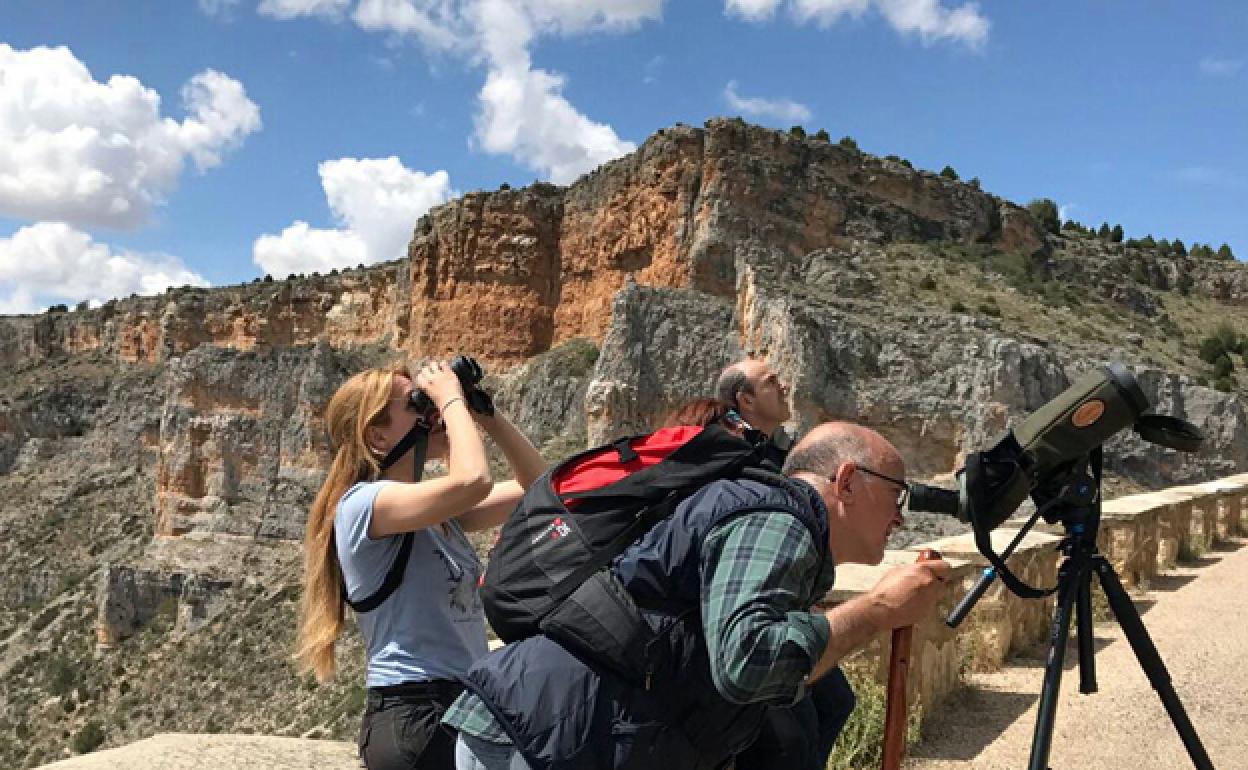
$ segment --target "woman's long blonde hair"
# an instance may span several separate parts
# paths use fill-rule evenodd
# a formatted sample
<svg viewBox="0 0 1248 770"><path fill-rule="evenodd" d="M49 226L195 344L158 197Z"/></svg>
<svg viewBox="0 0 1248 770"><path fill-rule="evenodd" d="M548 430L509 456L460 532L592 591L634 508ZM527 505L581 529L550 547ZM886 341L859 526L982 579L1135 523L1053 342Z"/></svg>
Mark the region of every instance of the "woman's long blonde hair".
<svg viewBox="0 0 1248 770"><path fill-rule="evenodd" d="M345 616L342 575L334 539L334 520L338 502L351 486L359 482L378 478L382 471L379 460L367 443L366 432L370 426L388 423L387 409L395 375L410 376L404 367L390 369L369 369L354 375L335 392L324 413L333 457L329 471L315 498L308 515L304 541L304 589L295 659L301 671L310 671L322 682L332 678L336 670L334 647L344 625Z"/></svg>

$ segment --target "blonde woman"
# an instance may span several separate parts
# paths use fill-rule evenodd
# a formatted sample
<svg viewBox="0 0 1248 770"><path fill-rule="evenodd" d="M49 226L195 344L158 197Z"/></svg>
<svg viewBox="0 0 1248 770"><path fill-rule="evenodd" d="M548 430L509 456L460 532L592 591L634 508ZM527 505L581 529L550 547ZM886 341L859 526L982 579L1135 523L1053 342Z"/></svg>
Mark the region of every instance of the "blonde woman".
<svg viewBox="0 0 1248 770"><path fill-rule="evenodd" d="M470 664L487 651L483 611L476 589L482 566L464 533L497 526L512 511L524 491L546 468L532 444L502 415L484 416L470 411L459 380L446 362L431 362L412 378L407 369L363 371L346 381L329 401L325 416L333 452L331 468L309 512L305 541L305 589L296 659L323 682L335 673L334 645L344 626L344 604L352 604L367 646L367 706L359 736L360 757L370 770L397 768L453 769L454 735L439 725L440 716L462 689L459 680ZM418 434L416 428L428 429L427 457L445 459L448 471L443 477L418 482L413 449L403 452L399 443ZM513 481L492 484L478 425L502 449L515 476ZM421 415L410 399L414 388L423 391L438 410L431 415Z"/></svg>

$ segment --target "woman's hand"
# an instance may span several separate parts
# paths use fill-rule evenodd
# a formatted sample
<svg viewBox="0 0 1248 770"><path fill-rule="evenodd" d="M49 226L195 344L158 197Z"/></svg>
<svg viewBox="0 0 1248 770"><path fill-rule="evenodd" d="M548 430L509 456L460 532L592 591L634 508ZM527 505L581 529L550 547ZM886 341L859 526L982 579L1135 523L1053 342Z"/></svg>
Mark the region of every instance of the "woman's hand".
<svg viewBox="0 0 1248 770"><path fill-rule="evenodd" d="M421 368L414 380L414 385L425 393L431 400L435 408L441 411L453 398L463 398L464 395L460 381L446 361L431 361Z"/></svg>

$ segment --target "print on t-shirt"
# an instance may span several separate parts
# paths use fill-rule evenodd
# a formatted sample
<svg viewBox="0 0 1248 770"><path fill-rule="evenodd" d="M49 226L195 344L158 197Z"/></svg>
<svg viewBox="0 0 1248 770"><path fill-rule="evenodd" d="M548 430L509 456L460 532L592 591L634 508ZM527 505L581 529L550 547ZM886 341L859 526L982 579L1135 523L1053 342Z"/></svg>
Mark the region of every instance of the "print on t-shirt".
<svg viewBox="0 0 1248 770"><path fill-rule="evenodd" d="M472 619L479 617L481 610L475 570L466 570L456 562L452 556L439 547L435 547L432 552L443 564L447 572L448 590L448 603L452 611L462 613ZM456 618L457 622L465 618Z"/></svg>

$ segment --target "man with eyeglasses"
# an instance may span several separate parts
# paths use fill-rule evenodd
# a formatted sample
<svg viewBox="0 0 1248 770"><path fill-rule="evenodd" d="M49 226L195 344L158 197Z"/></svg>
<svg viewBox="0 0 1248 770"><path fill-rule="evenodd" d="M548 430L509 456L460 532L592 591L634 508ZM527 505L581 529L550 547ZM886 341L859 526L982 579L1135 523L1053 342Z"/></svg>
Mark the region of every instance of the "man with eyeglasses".
<svg viewBox="0 0 1248 770"><path fill-rule="evenodd" d="M813 685L808 696L790 708L773 710L764 721L758 740L736 760L736 770L823 770L838 736L855 707L855 696L840 667L835 667ZM732 406L747 424L768 436L767 457L778 466L783 465L792 441L782 427L792 416L789 401L790 389L770 364L763 360L749 358L733 363L724 369L716 384L716 396ZM903 481L893 480L899 485L899 511L909 490ZM876 473L865 466L858 469L868 474Z"/></svg>
<svg viewBox="0 0 1248 770"><path fill-rule="evenodd" d="M675 768L722 767L733 761L743 769L761 725L771 715L793 711L842 659L894 628L912 625L931 615L943 593L950 566L942 560L895 566L868 592L827 610L813 606L833 585L836 565L851 563L880 564L889 534L900 525L904 465L896 449L878 433L861 426L836 421L816 426L790 451L784 468L789 484L769 485L752 478L715 481L687 499L608 568L624 590L635 596L663 596L666 602L644 612L673 620L651 652L657 675L642 682L604 674L542 634L517 642L484 657L466 675L472 692L461 697L443 720L460 731L457 766L461 770ZM816 732L808 726L776 749L791 756L784 770L807 770Z"/></svg>
<svg viewBox="0 0 1248 770"><path fill-rule="evenodd" d="M787 457L784 468L786 475L813 484L829 508L829 547L834 562L878 564L882 559L889 535L903 523L902 513L909 493L900 456L894 448L875 431L845 423L829 423L813 429ZM735 770L824 770L837 738L855 707L856 698L842 670L833 663L825 676L810 683L808 696L786 709L773 709L764 720L758 740L735 760ZM842 626L830 624L831 635L837 635Z"/></svg>

